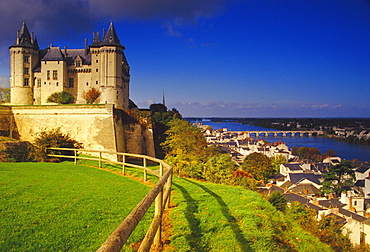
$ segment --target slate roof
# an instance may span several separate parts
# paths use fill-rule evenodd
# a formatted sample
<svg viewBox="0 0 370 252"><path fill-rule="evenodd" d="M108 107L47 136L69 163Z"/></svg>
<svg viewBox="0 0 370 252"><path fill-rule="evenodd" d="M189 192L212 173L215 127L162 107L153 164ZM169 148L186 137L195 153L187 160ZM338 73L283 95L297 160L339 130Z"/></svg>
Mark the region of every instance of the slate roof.
<svg viewBox="0 0 370 252"><path fill-rule="evenodd" d="M355 184L354 185L354 186L359 187L365 187L365 180L363 179L359 179L361 180L357 180Z"/></svg>
<svg viewBox="0 0 370 252"><path fill-rule="evenodd" d="M275 191L277 191L281 193L284 193L284 189L278 186L274 185L272 185L269 190L272 192Z"/></svg>
<svg viewBox="0 0 370 252"><path fill-rule="evenodd" d="M67 64L72 65L74 64L74 60L79 56L81 57L83 62L81 63L84 65L90 65L91 63L91 53L88 52L86 55L86 49L67 49L67 57L65 57Z"/></svg>
<svg viewBox="0 0 370 252"><path fill-rule="evenodd" d="M40 60L45 61L63 61L64 59L64 57L59 47L53 47L51 46L48 50L44 57Z"/></svg>
<svg viewBox="0 0 370 252"><path fill-rule="evenodd" d="M299 165L301 164L297 164L287 163L282 165L284 165L284 166L288 168L292 171L295 171L302 170L301 166Z"/></svg>
<svg viewBox="0 0 370 252"><path fill-rule="evenodd" d="M288 202L292 202L296 201L302 204L304 207L309 208L310 208L316 211L316 213L321 210L325 210L325 209L319 206L315 205L311 203L309 203L309 199L305 197L298 195L294 193L285 193L284 196Z"/></svg>
<svg viewBox="0 0 370 252"><path fill-rule="evenodd" d="M332 198L334 199L321 200L320 199L319 204L325 207L330 208L341 208L347 204L345 204L341 203L338 198Z"/></svg>
<svg viewBox="0 0 370 252"><path fill-rule="evenodd" d="M122 45L121 44L114 27L112 22L111 22L107 32L104 36L103 40L101 42L99 33L94 33L93 42L90 46L92 47L109 46L118 46L123 48L124 50L124 46Z"/></svg>
<svg viewBox="0 0 370 252"><path fill-rule="evenodd" d="M310 184L300 184L290 189L290 191L296 193L300 194L315 195L319 194L320 190L316 188L316 187Z"/></svg>
<svg viewBox="0 0 370 252"><path fill-rule="evenodd" d="M360 173L364 173L368 170L370 169L369 167L366 167L362 166L358 168L354 171Z"/></svg>
<svg viewBox="0 0 370 252"><path fill-rule="evenodd" d="M350 217L357 221L362 222L364 222L369 219L365 217L361 215L360 215L348 210L341 208L339 208L339 213L340 213L348 217Z"/></svg>
<svg viewBox="0 0 370 252"><path fill-rule="evenodd" d="M18 31L16 39L16 42L11 46L8 48L15 47L19 47L17 46L24 47L29 47L31 48L38 49L38 45L37 40L32 38L25 22L23 22L21 29Z"/></svg>
<svg viewBox="0 0 370 252"><path fill-rule="evenodd" d="M297 184L301 181L305 179L309 180L318 185L320 185L321 184L319 180L320 175L316 175L312 173L288 173L289 179L292 183Z"/></svg>

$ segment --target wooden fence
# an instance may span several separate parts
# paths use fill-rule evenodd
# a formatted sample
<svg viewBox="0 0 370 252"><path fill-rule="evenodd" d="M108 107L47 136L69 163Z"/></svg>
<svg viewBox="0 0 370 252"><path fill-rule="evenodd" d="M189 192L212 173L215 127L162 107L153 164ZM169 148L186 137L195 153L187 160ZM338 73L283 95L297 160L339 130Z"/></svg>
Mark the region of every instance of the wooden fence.
<svg viewBox="0 0 370 252"><path fill-rule="evenodd" d="M131 212L101 246L96 252L115 252L120 250L154 201L155 203L155 213L151 224L138 250L139 252L149 251L152 245L160 246L161 240L162 217L165 207L169 205L172 182L172 168L162 160L143 155L102 151L80 149L60 148L48 148L52 151L69 151L73 152L73 155L64 155L52 153L47 156L73 159L75 164L77 164L77 160L89 160L98 161L99 168L102 168L103 163L115 164L122 165L122 173L125 174L125 168L130 167L142 169L144 174L144 181L146 181L148 172L160 178L159 181ZM147 168L147 161L149 160L159 164L159 171L154 171ZM142 160L142 165L127 162L130 157ZM103 155L114 155L118 161L103 159ZM80 153L96 156L96 157L79 156Z"/></svg>

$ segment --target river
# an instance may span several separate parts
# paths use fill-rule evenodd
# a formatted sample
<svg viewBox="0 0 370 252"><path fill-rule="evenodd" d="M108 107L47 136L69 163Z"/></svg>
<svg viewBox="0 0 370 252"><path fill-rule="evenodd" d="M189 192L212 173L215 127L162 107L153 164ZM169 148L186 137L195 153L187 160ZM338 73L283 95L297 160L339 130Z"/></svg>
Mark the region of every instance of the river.
<svg viewBox="0 0 370 252"><path fill-rule="evenodd" d="M370 161L370 145L365 145L353 144L323 137L315 136L307 137L309 136L297 137L298 136L292 137L282 137L280 136L276 137L271 136L267 137L257 137L260 139L264 139L270 142L276 142L280 140L285 143L291 148L294 146L299 147L305 146L318 148L323 154L329 149L335 150L340 157L348 160L357 159L364 161ZM221 122L201 121L202 124L211 126L214 130L218 129L227 128L228 131L252 131L267 130L276 131L276 129L272 129L266 128L250 125L244 125L240 123L228 122Z"/></svg>

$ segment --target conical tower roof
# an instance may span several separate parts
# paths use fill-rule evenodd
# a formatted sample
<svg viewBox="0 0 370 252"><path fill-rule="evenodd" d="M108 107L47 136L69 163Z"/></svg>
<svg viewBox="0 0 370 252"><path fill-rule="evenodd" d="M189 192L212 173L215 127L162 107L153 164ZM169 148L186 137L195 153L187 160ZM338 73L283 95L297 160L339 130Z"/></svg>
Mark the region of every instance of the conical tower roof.
<svg viewBox="0 0 370 252"><path fill-rule="evenodd" d="M93 33L93 43L89 46L93 47L106 46L118 46L123 48L124 50L124 46L121 44L114 27L113 23L111 22L109 27L108 30L104 36L102 41L100 41L100 37L99 33Z"/></svg>
<svg viewBox="0 0 370 252"><path fill-rule="evenodd" d="M17 32L16 42L10 47L29 47L38 49L37 41L36 40L36 45L32 39L32 38L25 22L23 22L21 29L18 31Z"/></svg>

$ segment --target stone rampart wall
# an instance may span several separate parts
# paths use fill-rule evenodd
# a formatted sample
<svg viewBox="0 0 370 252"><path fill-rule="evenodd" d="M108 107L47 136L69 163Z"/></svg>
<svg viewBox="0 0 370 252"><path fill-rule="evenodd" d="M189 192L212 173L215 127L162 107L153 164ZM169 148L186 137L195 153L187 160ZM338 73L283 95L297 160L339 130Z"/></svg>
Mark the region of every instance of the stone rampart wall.
<svg viewBox="0 0 370 252"><path fill-rule="evenodd" d="M134 153L155 156L154 149L154 143L150 128L142 125L136 122L125 122L123 116L117 116L117 112L112 105L82 105L78 106L74 105L52 105L50 106L4 106L0 107L0 134L7 136L12 136L23 141L28 141L32 143L40 132L58 128L60 128L61 132L67 134L72 138L83 144L83 148L87 149Z"/></svg>

